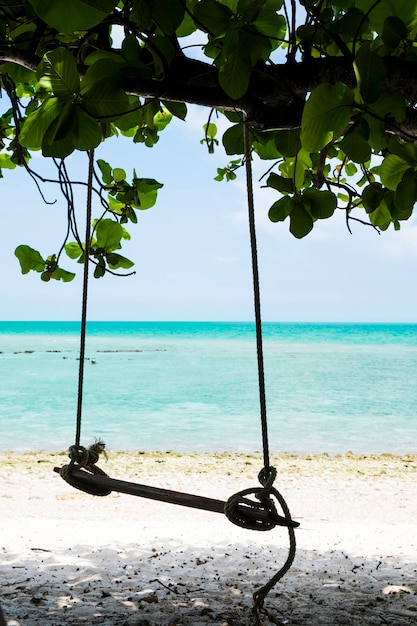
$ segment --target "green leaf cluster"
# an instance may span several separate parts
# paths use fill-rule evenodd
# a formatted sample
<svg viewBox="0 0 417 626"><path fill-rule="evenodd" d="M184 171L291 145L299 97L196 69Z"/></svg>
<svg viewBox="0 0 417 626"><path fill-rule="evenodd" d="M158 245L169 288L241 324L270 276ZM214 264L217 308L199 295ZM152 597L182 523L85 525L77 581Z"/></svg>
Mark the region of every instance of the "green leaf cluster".
<svg viewBox="0 0 417 626"><path fill-rule="evenodd" d="M71 282L75 276L75 274L59 267L57 263L56 255L52 255L44 259L38 251L27 245L19 245L15 251L15 255L18 259L21 267L22 274L26 274L31 271L39 273L42 281L47 282L51 280L60 280L64 282Z"/></svg>
<svg viewBox="0 0 417 626"><path fill-rule="evenodd" d="M100 158L97 162L100 169L104 186L104 190L108 192L108 201L110 211L120 217L120 223L125 223L129 222L137 223L137 217L134 209L144 210L151 208L156 203L158 190L162 188L162 184L153 179L138 177L134 169L132 183L126 182L126 173L124 169L120 168L113 168L105 161Z"/></svg>
<svg viewBox="0 0 417 626"><path fill-rule="evenodd" d="M278 13L283 4L281 0L265 0L261 2L242 0L237 1L233 0L202 0L195 5L194 14L196 20L200 26L208 35L208 43L205 47L205 54L212 58L218 69L219 84L232 99L237 99L243 96L247 91L252 69L258 62L266 62L274 50L283 43L286 31L286 25L285 18Z"/></svg>
<svg viewBox="0 0 417 626"><path fill-rule="evenodd" d="M94 221L93 234L89 243L90 251L90 257L95 265L94 278L102 278L108 270L127 270L132 268L134 264L131 260L115 251L122 249L122 240L129 240L130 236L123 224L130 222L136 224L137 220L136 209L146 210L155 204L158 190L163 186L154 179L138 178L135 171L131 183L127 182L125 169L117 167L113 168L105 161L100 158L97 162L103 182L102 191L107 192L108 213L113 217L102 217ZM76 260L80 263L85 263L85 253L86 245L76 241L65 244L65 252L71 259Z"/></svg>
<svg viewBox="0 0 417 626"><path fill-rule="evenodd" d="M187 102L213 107L229 121L221 137L211 111L201 142L212 152L222 145L231 161L217 170L216 180L235 180L243 160L245 115L250 123L252 153L264 164L263 182L277 194L269 213L272 222L287 222L291 233L299 239L310 232L318 220L330 218L337 209L345 211L347 220L359 218L381 231L410 218L416 201L417 90L412 86L417 62L417 0L295 0L287 4L280 0L56 0L9 0L0 7L0 45L4 58L0 70L1 94L10 101L0 117L0 176L19 165L27 168L32 150L58 161L75 152L92 151L108 138L122 135L131 139L139 149L154 147L173 117L187 120ZM137 223L138 211L154 206L161 184L153 178L134 177L128 181L124 170L99 160L96 192L102 213L95 223L91 241L97 277L115 269L130 269L129 261L118 253L123 239L127 238L126 223ZM24 247L19 253L23 269L40 267L43 278L59 276L59 254L46 259ZM83 260L83 244L65 242L67 252L74 260ZM410 83L401 82L402 67Z"/></svg>
<svg viewBox="0 0 417 626"><path fill-rule="evenodd" d="M289 195L285 195L279 200L274 203L269 210L269 217L272 222L284 221L288 216L290 223L290 232L297 238L301 238L307 235L313 228L314 222L317 220L331 217L336 209L337 204L337 200L334 194L327 190L320 190L312 187L304 190L300 193L293 196ZM268 185L272 187L276 186L282 188L282 180L277 181L272 173L268 180Z"/></svg>
<svg viewBox="0 0 417 626"><path fill-rule="evenodd" d="M80 80L75 58L66 48L60 47L46 53L38 68L36 78L44 94L40 106L36 106L39 98L34 98L28 110L28 114L19 132L19 144L30 150L42 150L43 155L63 159L75 150L85 151L95 149L110 132L108 127L110 121L118 118L129 111L130 101L121 84L121 76L116 64L109 60L99 59L89 67L84 77Z"/></svg>
<svg viewBox="0 0 417 626"><path fill-rule="evenodd" d="M104 218L96 221L94 227L94 237L92 237L90 244L90 254L95 263L94 278L100 278L104 276L108 268L111 270L122 269L130 269L135 263L114 251L121 249L121 240L126 237L126 231L120 223L110 218ZM85 243L82 247L78 242L72 242L65 245L66 254L72 259L76 260L80 263L85 263Z"/></svg>

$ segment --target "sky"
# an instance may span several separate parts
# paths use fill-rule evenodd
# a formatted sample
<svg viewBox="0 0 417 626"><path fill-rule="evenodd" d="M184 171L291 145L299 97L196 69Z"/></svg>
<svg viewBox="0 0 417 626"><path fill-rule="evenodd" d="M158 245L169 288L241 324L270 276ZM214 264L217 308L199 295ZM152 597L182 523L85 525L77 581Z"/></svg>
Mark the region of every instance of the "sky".
<svg viewBox="0 0 417 626"><path fill-rule="evenodd" d="M252 321L254 314L245 177L243 168L234 182L216 182L217 167L224 167L230 159L221 147L211 156L200 142L209 111L190 106L187 122L175 120L161 134L159 143L152 150L125 138L112 139L96 150L96 156L132 174L134 167L139 176L155 178L164 185L153 208L138 212L138 224L128 228L132 238L120 252L135 262L136 275L126 278L107 276L99 280L89 279L88 318L92 320ZM288 222L274 224L267 219L268 208L278 198L273 191L263 188L259 180L270 164L257 160L254 164L256 224L258 245L262 317L264 321L365 322L417 322L416 272L417 268L417 221L414 216L398 233L392 229L380 235L368 227L353 223L353 234L348 233L342 211L332 219L319 221L307 238L298 241L289 232ZM3 237L0 253L0 287L2 299L0 320L79 320L81 313L82 267L64 256L60 265L78 274L72 284L54 281L44 284L34 272L22 276L14 251L19 244L31 245L45 256L58 251L66 231L66 206L57 189L45 184L43 191L49 200L57 199L56 204L46 205L25 170L4 171L0 184ZM87 156L78 154L69 161L74 177L87 180ZM38 154L32 161L32 167L45 174L54 172ZM81 223L85 207L85 198L81 193L77 199Z"/></svg>

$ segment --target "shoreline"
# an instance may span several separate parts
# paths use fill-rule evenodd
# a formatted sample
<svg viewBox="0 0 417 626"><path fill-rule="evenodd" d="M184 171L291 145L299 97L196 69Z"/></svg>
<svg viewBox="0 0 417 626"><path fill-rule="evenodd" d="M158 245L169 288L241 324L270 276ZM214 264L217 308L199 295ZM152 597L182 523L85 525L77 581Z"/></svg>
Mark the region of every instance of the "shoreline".
<svg viewBox="0 0 417 626"><path fill-rule="evenodd" d="M301 454L293 453L273 454L270 458L272 466L276 467L279 473L312 476L318 471L332 475L355 474L359 477L382 476L394 476L399 479L405 480L414 477L417 481L417 453L395 454L391 453L373 454L357 454L348 452L337 454ZM170 472L219 472L224 468L228 475L233 469L237 473L251 468L260 470L263 466L263 457L260 453L216 452L135 451L113 450L106 450L99 462L102 469L112 471L118 468L125 472L131 469L135 471L150 468L155 472L159 467L165 474L167 467ZM60 465L68 463L68 455L66 451L54 452L40 450L26 452L0 451L0 468L14 467L42 473L45 465Z"/></svg>

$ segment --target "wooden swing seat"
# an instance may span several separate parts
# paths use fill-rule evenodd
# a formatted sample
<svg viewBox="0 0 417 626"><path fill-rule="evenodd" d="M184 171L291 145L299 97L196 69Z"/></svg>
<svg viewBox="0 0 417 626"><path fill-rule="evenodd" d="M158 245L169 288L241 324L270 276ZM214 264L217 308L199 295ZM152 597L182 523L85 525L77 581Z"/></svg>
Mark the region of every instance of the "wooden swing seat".
<svg viewBox="0 0 417 626"><path fill-rule="evenodd" d="M106 475L98 474L93 474L77 468L73 468L71 476L81 483L92 486L104 491L114 491L159 501L212 512L225 513L226 502L221 500L150 486L135 483L112 478ZM293 528L298 527L299 523L291 519L279 515L272 511L252 508L250 504L241 503L237 505L237 509L242 516L255 520ZM62 469L55 466L54 471L60 474Z"/></svg>

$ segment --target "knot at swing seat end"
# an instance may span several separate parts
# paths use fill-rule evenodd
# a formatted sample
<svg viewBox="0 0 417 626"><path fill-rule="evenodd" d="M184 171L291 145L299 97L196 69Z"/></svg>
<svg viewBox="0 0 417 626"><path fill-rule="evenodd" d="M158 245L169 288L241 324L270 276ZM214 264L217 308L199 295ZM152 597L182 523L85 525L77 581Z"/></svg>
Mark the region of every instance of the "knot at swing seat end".
<svg viewBox="0 0 417 626"><path fill-rule="evenodd" d="M276 526L281 526L294 529L299 526L299 523L292 519L290 515L287 507L284 508L285 516L278 515L275 504L271 498L271 494L275 496L282 506L282 497L276 489L272 488L266 493L264 488L260 487L256 487L241 491L233 495L226 501L224 511L225 515L231 522L240 527L253 530L264 531L272 530ZM252 500L247 497L249 495L254 495L257 500ZM250 514L245 514L245 509L247 509ZM255 515L259 512L259 518Z"/></svg>
<svg viewBox="0 0 417 626"><path fill-rule="evenodd" d="M94 483L94 484L74 476L73 471L75 467L72 463L59 468L55 467L54 469L65 481L73 487L88 494L98 496L106 496L111 494L112 490ZM92 476L100 475L99 476L109 477L99 466L92 465L90 466L85 466L82 468Z"/></svg>
<svg viewBox="0 0 417 626"><path fill-rule="evenodd" d="M73 471L82 468L91 476L97 475L107 477L109 476L100 468L96 464L99 459L100 454L104 452L105 445L102 441L98 441L87 448L78 445L74 445L69 448L69 453L70 463L60 468L53 468L68 484L91 495L102 496L110 495L113 492L107 487L98 485L74 476Z"/></svg>

